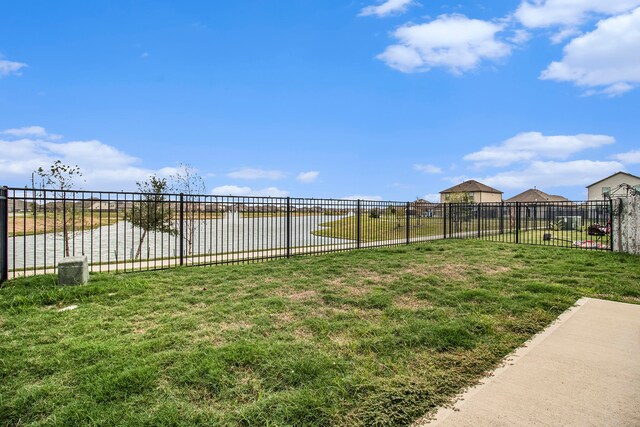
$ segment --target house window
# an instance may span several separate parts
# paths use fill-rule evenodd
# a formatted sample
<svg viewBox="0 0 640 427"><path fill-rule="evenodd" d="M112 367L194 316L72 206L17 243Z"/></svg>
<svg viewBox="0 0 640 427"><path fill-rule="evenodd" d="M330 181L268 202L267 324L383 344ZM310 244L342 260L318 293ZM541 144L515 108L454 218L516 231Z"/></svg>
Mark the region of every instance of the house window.
<svg viewBox="0 0 640 427"><path fill-rule="evenodd" d="M474 199L475 193L473 192L468 192L468 197L470 201L473 201Z"/></svg>
<svg viewBox="0 0 640 427"><path fill-rule="evenodd" d="M608 196L611 191L611 187L602 187L602 192L603 196Z"/></svg>
<svg viewBox="0 0 640 427"><path fill-rule="evenodd" d="M450 199L450 194L445 194L445 201L449 201Z"/></svg>

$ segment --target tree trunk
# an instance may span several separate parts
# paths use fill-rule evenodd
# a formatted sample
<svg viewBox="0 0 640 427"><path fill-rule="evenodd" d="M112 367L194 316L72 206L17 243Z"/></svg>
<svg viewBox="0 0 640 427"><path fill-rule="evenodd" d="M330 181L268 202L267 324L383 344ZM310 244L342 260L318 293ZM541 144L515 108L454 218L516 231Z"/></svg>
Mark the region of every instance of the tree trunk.
<svg viewBox="0 0 640 427"><path fill-rule="evenodd" d="M141 234L140 240L139 243L136 254L134 259L138 259L140 257L142 245L147 234L147 230L143 230Z"/></svg>
<svg viewBox="0 0 640 427"><path fill-rule="evenodd" d="M68 227L66 223L65 223L63 227L63 232L64 246L65 256L68 257L70 256L70 244L69 246L70 237L68 231Z"/></svg>

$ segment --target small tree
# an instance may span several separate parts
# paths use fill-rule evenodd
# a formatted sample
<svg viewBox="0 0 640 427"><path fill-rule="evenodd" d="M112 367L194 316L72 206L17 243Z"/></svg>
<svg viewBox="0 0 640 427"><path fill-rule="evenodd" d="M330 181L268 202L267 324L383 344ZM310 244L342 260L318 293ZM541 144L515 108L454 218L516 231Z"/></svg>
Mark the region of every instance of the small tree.
<svg viewBox="0 0 640 427"><path fill-rule="evenodd" d="M457 204L451 213L451 220L454 225L454 231L460 231L463 221L468 222L473 217L474 207L474 201L468 192L459 192L449 194L449 202Z"/></svg>
<svg viewBox="0 0 640 427"><path fill-rule="evenodd" d="M83 176L79 166L71 166L63 164L60 160L57 160L47 169L39 167L34 173L40 177L42 187L54 188L54 199L58 200L58 193L63 202L61 207L55 202L54 209L60 213L57 217L62 229L65 256L70 256L70 248L71 234L70 230L75 219L72 211L73 207L73 202L67 202L67 191L73 188L77 180Z"/></svg>
<svg viewBox="0 0 640 427"><path fill-rule="evenodd" d="M173 235L178 233L172 223L171 213L170 209L164 209L163 205L166 201L164 193L166 193L168 188L168 184L166 179L155 176L151 176L147 181L137 182L139 192L143 193L142 199L134 205L131 216L128 220L132 225L141 229L141 233L137 250L135 255L135 259L140 258L143 243L146 237L149 232L161 232Z"/></svg>
<svg viewBox="0 0 640 427"><path fill-rule="evenodd" d="M176 173L170 177L171 191L184 194L188 196L184 207L184 213L183 236L180 237L187 243L187 255L193 254L193 244L195 235L199 228L200 221L196 219L195 214L199 208L198 204L193 202L194 197L188 197L196 195L203 194L207 191L204 180L198 173L197 169L188 164L184 164L180 163Z"/></svg>
<svg viewBox="0 0 640 427"><path fill-rule="evenodd" d="M452 203L470 204L473 203L473 199L471 197L468 192L458 192L456 193L451 193L450 192L448 201Z"/></svg>

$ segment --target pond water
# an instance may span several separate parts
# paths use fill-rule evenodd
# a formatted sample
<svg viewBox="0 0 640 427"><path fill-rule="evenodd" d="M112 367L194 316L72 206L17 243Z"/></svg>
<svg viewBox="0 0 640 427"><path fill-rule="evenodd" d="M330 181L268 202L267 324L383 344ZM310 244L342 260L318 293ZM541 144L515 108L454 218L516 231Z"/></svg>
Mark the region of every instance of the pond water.
<svg viewBox="0 0 640 427"><path fill-rule="evenodd" d="M185 256L191 256L254 251L287 248L287 221L285 216L243 218L236 214L217 219L185 221L183 225L185 238L183 244ZM120 221L112 225L70 234L70 255L87 255L90 263L102 263L130 261L135 258L141 237L141 230L128 222ZM51 267L64 257L64 239L62 233L9 237L9 270L31 269L47 266ZM322 228L321 224L343 218L343 216L311 215L290 217L290 244L292 248L314 246L343 245L353 243L346 240L317 236L312 233ZM173 257L179 256L180 240L178 236L167 233L150 231L143 239L139 260Z"/></svg>

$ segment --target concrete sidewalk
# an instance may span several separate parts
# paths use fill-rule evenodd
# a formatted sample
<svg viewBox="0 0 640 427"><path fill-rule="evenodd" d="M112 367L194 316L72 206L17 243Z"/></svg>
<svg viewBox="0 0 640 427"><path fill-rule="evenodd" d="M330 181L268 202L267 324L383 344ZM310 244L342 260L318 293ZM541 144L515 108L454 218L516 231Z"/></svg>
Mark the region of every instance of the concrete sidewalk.
<svg viewBox="0 0 640 427"><path fill-rule="evenodd" d="M506 365L498 369L481 384L467 391L453 409L442 408L432 422L417 425L461 426L640 426L640 305L627 304L587 298L583 298L571 309L561 315L557 321L510 357Z"/></svg>

